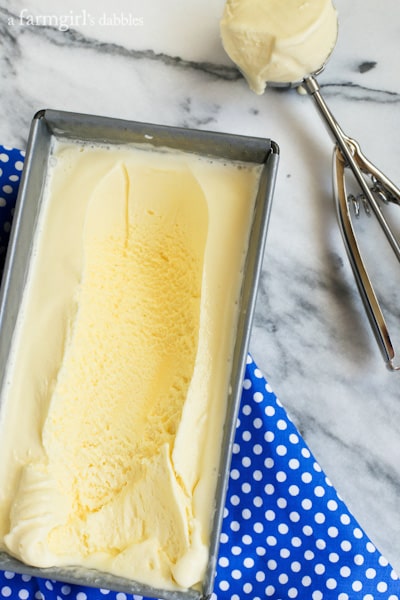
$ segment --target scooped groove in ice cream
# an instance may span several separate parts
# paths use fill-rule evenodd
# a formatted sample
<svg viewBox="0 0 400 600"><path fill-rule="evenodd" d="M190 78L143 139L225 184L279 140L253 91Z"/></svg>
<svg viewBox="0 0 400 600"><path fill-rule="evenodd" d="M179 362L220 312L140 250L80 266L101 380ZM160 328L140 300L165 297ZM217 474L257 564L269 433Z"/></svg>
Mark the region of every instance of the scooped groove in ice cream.
<svg viewBox="0 0 400 600"><path fill-rule="evenodd" d="M258 94L262 94L268 82L283 83L299 83L307 76L317 71L326 61L334 47L337 36L337 14L331 0L227 0L220 25L222 41L226 52L236 64L246 78L251 89Z"/></svg>
<svg viewBox="0 0 400 600"><path fill-rule="evenodd" d="M53 154L57 162L50 173L22 313L7 376L0 433L0 546L29 564L41 567L76 565L95 568L165 589L185 589L201 582L208 557L209 536L237 315L237 302L260 167L228 164L191 155L120 148L93 147L62 143Z"/></svg>

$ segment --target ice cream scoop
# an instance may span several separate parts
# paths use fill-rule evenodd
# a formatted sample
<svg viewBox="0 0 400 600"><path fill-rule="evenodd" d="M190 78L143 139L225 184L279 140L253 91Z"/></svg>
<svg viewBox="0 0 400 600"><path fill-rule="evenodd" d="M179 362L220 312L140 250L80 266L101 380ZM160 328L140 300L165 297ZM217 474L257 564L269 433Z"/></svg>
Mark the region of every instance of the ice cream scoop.
<svg viewBox="0 0 400 600"><path fill-rule="evenodd" d="M395 364L395 354L384 317L363 261L352 223L349 208L349 196L346 191L345 178L345 168L350 169L360 190L355 203L366 202L373 211L396 257L400 262L400 245L378 203L378 199L400 204L400 190L363 155L357 142L345 134L334 117L323 98L316 76L323 70L336 42L338 27L337 13L331 0L227 0L220 25L222 43L227 53L241 71L254 92L262 94L266 87L303 87L313 98L335 142L334 163L334 188L339 224L349 258L366 311L384 358L389 368L393 370L400 370L400 363Z"/></svg>

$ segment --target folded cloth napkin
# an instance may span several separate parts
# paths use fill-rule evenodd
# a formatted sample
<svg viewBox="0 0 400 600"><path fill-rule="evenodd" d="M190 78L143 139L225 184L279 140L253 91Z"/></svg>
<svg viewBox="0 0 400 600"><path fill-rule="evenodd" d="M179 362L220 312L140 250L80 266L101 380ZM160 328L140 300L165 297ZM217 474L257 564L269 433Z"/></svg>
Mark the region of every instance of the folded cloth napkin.
<svg viewBox="0 0 400 600"><path fill-rule="evenodd" d="M388 562L375 547L350 513L317 462L250 355L247 362L230 475L213 600L258 600L268 598L275 600L400 600L400 581ZM73 600L128 600L128 595L107 590L100 590L6 572L0 572L0 597L12 600L42 599ZM20 151L0 146L0 248L6 248L24 155ZM139 596L129 596L135 600L139 600Z"/></svg>

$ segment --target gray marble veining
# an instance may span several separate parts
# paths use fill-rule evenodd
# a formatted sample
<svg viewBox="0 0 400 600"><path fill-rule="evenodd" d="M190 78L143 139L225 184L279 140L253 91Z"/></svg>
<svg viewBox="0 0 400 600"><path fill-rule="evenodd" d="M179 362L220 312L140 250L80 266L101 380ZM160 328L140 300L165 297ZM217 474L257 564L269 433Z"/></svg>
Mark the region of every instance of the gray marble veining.
<svg viewBox="0 0 400 600"><path fill-rule="evenodd" d="M167 6L159 0L147 4L117 0L112 9L104 2L59 0L56 7L50 0L0 0L0 143L24 148L31 118L37 110L45 107L116 116L130 119L268 137L277 141L281 149L281 160L251 343L251 352L320 463L364 529L396 569L400 569L400 374L386 371L362 307L337 226L331 188L332 143L310 99L291 91L267 90L263 96L254 96L222 50L217 27L224 0L205 0L182 9L182 3L172 0ZM335 0L340 16L340 32L337 46L320 81L324 95L345 131L360 141L365 154L399 184L400 74L398 67L400 8L398 0L385 0L384 6L371 0ZM386 285L385 304L396 330L400 330L399 301L400 269L381 261L377 274ZM92 24L77 23L64 31L60 30L61 16L80 17L84 9L94 19ZM110 26L100 20L115 14L142 19L134 26ZM379 259L381 250L364 221L368 242ZM53 23L33 23L33 17L54 15Z"/></svg>

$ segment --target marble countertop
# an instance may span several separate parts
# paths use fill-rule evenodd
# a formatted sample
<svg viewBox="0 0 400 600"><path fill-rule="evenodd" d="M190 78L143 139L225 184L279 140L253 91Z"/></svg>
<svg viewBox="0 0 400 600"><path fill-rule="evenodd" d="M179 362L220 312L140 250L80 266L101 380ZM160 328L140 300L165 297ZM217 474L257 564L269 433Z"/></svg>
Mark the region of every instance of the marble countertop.
<svg viewBox="0 0 400 600"><path fill-rule="evenodd" d="M137 0L98 1L86 0L45 0L0 0L0 109L0 143L25 148L31 118L39 108L52 108L112 116L128 119L273 138L281 148L281 159L250 348L257 362L318 460L363 528L396 570L400 572L400 374L387 371L361 304L336 221L332 195L331 167L333 144L311 100L293 91L267 90L263 96L254 96L221 48L218 26L224 0L205 0L183 4L178 0L141 2ZM319 78L325 98L345 131L359 141L365 154L399 184L400 71L398 61L400 30L400 6L398 0L385 0L384 4L369 0L335 0L341 18L338 44L324 73ZM364 217L359 224L377 266L376 277L385 290L384 305L394 338L400 339L399 265L390 262L370 220Z"/></svg>

